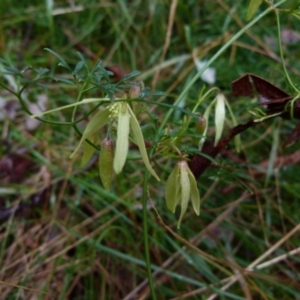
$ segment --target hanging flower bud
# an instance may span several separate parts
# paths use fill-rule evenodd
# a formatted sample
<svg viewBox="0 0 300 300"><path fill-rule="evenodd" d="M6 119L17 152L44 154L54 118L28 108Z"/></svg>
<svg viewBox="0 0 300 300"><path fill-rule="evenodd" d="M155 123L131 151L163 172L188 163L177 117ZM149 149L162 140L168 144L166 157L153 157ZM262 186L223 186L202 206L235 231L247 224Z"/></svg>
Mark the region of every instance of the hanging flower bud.
<svg viewBox="0 0 300 300"><path fill-rule="evenodd" d="M129 99L136 99L141 98L141 93L144 89L145 87L143 81L137 81L138 85L132 85L129 90L129 94L128 95ZM134 114L139 115L142 111L142 102L138 101L133 101L132 103L131 101L131 106L134 113Z"/></svg>
<svg viewBox="0 0 300 300"><path fill-rule="evenodd" d="M180 203L181 205L181 211L177 226L179 229L183 217L186 211L189 200L191 197L193 208L197 215L201 214L200 213L200 197L195 178L190 169L186 161L179 161L176 165L169 177L166 184L166 191L165 193L167 206L174 214L176 206Z"/></svg>
<svg viewBox="0 0 300 300"><path fill-rule="evenodd" d="M203 117L199 116L199 118L197 122L196 123L196 133L200 135L203 135L206 129L206 124L207 126L206 119Z"/></svg>
<svg viewBox="0 0 300 300"><path fill-rule="evenodd" d="M104 187L106 190L110 190L112 180L113 176L113 161L114 157L113 153L114 149L113 141L111 139L107 138L102 141L101 146L101 151L99 157L99 168L100 178Z"/></svg>
<svg viewBox="0 0 300 300"><path fill-rule="evenodd" d="M139 98L140 94L141 94L141 90L140 86L132 85L129 90L129 98L132 99Z"/></svg>

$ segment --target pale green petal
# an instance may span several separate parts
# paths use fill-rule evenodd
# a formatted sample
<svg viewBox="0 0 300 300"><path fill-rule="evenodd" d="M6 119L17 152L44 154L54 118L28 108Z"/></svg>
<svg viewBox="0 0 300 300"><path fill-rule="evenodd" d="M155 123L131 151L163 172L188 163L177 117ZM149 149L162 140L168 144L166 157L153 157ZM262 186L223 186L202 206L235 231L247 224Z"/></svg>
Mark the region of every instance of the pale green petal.
<svg viewBox="0 0 300 300"><path fill-rule="evenodd" d="M169 176L166 183L165 193L167 208L173 212L174 213L177 205L180 201L181 199L180 188L179 190L180 184L180 173L178 164L176 164L173 170Z"/></svg>
<svg viewBox="0 0 300 300"><path fill-rule="evenodd" d="M89 144L85 141L83 144L84 147L82 160L81 163L81 167L83 167L89 162L95 151L95 148ZM95 133L91 135L90 134L89 139L90 141L95 144L97 141L97 134Z"/></svg>
<svg viewBox="0 0 300 300"><path fill-rule="evenodd" d="M215 118L215 128L216 126L215 135L215 145L214 143L215 147L219 141L221 137L224 125L225 119L225 98L223 94L218 94L216 98Z"/></svg>
<svg viewBox="0 0 300 300"><path fill-rule="evenodd" d="M109 139L105 139L101 144L101 151L99 157L99 170L100 178L104 187L106 190L110 190L111 185L113 177L113 163L114 155L113 150L114 152L114 146L113 141Z"/></svg>
<svg viewBox="0 0 300 300"><path fill-rule="evenodd" d="M196 180L193 174L189 168L188 170L190 183L191 189L191 199L194 210L197 215L201 214L200 213L200 196L199 191L198 189Z"/></svg>
<svg viewBox="0 0 300 300"><path fill-rule="evenodd" d="M128 151L129 142L128 138L129 134L129 127L130 117L126 103L121 103L120 106L118 116L117 137L116 144L116 148L114 160L114 170L116 174L119 174L122 170L126 160Z"/></svg>
<svg viewBox="0 0 300 300"><path fill-rule="evenodd" d="M159 181L160 181L159 177L151 166L147 153L143 136L140 126L134 114L129 105L128 104L128 109L131 116L130 121L131 128L134 136L135 142L139 148L140 153L144 163L146 167L152 176L153 176Z"/></svg>
<svg viewBox="0 0 300 300"><path fill-rule="evenodd" d="M189 179L188 167L187 162L183 161L181 161L180 163L179 161L180 175L181 195L181 211L179 219L177 228L180 228L180 225L183 217L187 209L188 204L191 192L190 180Z"/></svg>
<svg viewBox="0 0 300 300"><path fill-rule="evenodd" d="M108 121L110 112L109 112L108 108L105 109L100 111L96 113L92 119L90 121L84 131L80 141L78 145L74 151L71 155L70 158L72 158L78 150L83 142L91 135L95 133L103 127Z"/></svg>

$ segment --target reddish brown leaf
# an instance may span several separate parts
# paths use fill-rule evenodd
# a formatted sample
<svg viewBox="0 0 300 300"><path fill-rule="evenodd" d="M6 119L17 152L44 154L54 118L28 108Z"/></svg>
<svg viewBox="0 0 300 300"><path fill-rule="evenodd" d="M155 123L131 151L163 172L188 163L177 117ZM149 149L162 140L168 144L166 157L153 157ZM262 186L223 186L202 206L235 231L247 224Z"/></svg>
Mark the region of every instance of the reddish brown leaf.
<svg viewBox="0 0 300 300"><path fill-rule="evenodd" d="M254 91L256 91L263 101L281 100L292 97L279 88L268 81L256 75L248 73L232 82L231 84L234 96L243 96L254 97Z"/></svg>
<svg viewBox="0 0 300 300"><path fill-rule="evenodd" d="M260 77L253 74L247 73L241 77L231 83L232 88L234 96L239 96L254 97L256 91L260 103L266 109L267 113L272 114L280 112L284 112L286 103L293 98L285 92L279 88L268 81Z"/></svg>
<svg viewBox="0 0 300 300"><path fill-rule="evenodd" d="M250 77L249 79L250 74L246 74L241 77L237 79L231 83L233 96L238 97L243 97L241 96L250 97L254 97L254 88L251 82L250 81Z"/></svg>

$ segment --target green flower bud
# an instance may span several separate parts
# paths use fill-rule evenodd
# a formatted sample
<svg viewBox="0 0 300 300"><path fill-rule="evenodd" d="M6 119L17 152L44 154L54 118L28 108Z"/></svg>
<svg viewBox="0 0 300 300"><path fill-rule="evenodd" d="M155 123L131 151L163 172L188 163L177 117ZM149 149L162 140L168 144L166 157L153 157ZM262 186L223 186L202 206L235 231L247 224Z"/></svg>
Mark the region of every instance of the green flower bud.
<svg viewBox="0 0 300 300"><path fill-rule="evenodd" d="M114 153L113 155L114 149L114 145L112 140L107 138L102 141L101 146L101 151L99 157L99 168L100 178L104 187L106 190L110 190L112 180L113 176L113 167Z"/></svg>
<svg viewBox="0 0 300 300"><path fill-rule="evenodd" d="M206 124L207 126L206 119L203 117L199 116L199 118L197 122L196 123L196 133L202 135L203 135L206 129Z"/></svg>
<svg viewBox="0 0 300 300"><path fill-rule="evenodd" d="M144 84L143 81L137 81L138 85L133 85L130 87L128 97L131 99L136 99L141 98L141 92L144 88ZM134 114L139 115L142 111L142 102L138 101L133 101L132 103L131 101L131 106L134 113Z"/></svg>
<svg viewBox="0 0 300 300"><path fill-rule="evenodd" d="M141 90L140 86L137 86L133 85L130 87L129 94L129 98L132 99L139 98L141 91Z"/></svg>
<svg viewBox="0 0 300 300"><path fill-rule="evenodd" d="M142 90L145 88L144 82L140 80L136 83L140 84L138 86L134 85L131 86L129 90L129 98L132 99L139 98Z"/></svg>

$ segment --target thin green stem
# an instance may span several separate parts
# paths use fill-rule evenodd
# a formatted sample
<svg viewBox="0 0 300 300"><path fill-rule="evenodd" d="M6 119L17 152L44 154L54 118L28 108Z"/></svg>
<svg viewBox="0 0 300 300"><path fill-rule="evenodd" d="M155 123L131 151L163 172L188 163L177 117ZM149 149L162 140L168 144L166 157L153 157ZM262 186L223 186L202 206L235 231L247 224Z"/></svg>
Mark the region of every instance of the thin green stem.
<svg viewBox="0 0 300 300"><path fill-rule="evenodd" d="M20 104L23 109L28 115L32 115L32 114L28 108L22 96L22 92L26 89L24 88L22 88L19 93L15 94L14 92L14 94L19 100ZM38 117L36 117L34 118L42 122L55 125L72 125L72 123L70 122L64 122L52 121L46 120L42 118Z"/></svg>
<svg viewBox="0 0 300 300"><path fill-rule="evenodd" d="M12 94L16 96L17 96L17 93L10 89L4 84L0 82L0 86L1 86L6 90L10 92Z"/></svg>
<svg viewBox="0 0 300 300"><path fill-rule="evenodd" d="M151 269L150 251L149 247L148 232L148 211L147 206L148 194L148 190L149 172L146 170L144 178L143 189L142 201L143 211L143 232L144 244L145 252L146 266L148 279L151 293L151 298L152 300L156 300L156 296L154 286Z"/></svg>
<svg viewBox="0 0 300 300"><path fill-rule="evenodd" d="M291 87L299 94L300 91L297 89L290 78L285 65L283 53L281 37L281 32L280 19L278 10L274 10L275 16L276 14L277 31L278 39L278 43L280 55L282 66L288 82Z"/></svg>
<svg viewBox="0 0 300 300"><path fill-rule="evenodd" d="M210 94L212 94L214 92L220 92L219 88L215 87L213 88L212 88L209 90L202 96L200 98L197 102L195 106L192 111L194 113L195 113L198 107L209 95Z"/></svg>
<svg viewBox="0 0 300 300"><path fill-rule="evenodd" d="M87 80L83 85L80 90L77 97L76 102L76 103L80 101L81 101L82 95L85 89L89 82L89 80ZM77 111L77 106L75 106L72 113L72 118L71 116L72 123L74 123L76 111Z"/></svg>

